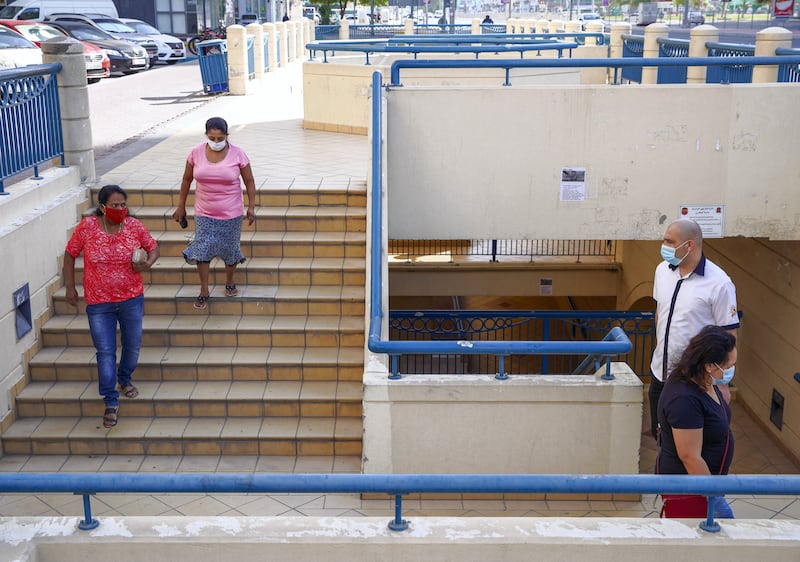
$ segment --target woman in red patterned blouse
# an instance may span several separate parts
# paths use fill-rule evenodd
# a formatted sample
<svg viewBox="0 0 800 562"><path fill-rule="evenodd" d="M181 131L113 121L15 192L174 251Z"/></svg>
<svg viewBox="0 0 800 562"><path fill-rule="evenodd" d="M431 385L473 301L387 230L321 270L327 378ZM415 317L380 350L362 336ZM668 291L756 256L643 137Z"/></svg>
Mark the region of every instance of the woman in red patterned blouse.
<svg viewBox="0 0 800 562"><path fill-rule="evenodd" d="M141 346L144 290L141 272L149 270L160 255L157 244L145 226L138 220L128 216L127 193L117 185L106 185L100 191L95 215L83 219L77 226L66 247L63 268L67 302L75 307L79 303L75 280L75 262L80 253L84 254L83 289L91 336L97 352L99 391L105 405L103 427L111 428L117 424L119 401L118 383L121 392L128 398L135 398L139 392L130 379L136 367ZM118 367L116 360L117 323L121 331L122 354Z"/></svg>

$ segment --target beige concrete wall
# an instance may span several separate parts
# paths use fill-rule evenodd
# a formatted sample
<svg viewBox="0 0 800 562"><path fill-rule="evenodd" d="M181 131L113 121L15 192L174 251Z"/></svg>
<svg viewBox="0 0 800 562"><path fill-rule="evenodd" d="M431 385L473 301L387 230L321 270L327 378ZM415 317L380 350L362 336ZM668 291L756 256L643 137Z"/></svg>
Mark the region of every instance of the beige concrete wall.
<svg viewBox="0 0 800 562"><path fill-rule="evenodd" d="M2 248L3 273L0 277L0 378L0 433L12 422L11 410L15 396L24 384L26 358L32 355L39 346L39 327L49 316L51 291L60 274L59 266L69 232L79 218L79 207L86 202L87 190L80 183L78 165L65 168L55 167L41 172L42 180L25 180L6 188L10 195L0 198L0 248ZM29 283L31 312L35 327L20 339L16 338L15 311L12 301L12 293Z"/></svg>
<svg viewBox="0 0 800 562"><path fill-rule="evenodd" d="M337 53L335 57L328 55L328 63L323 63L322 55L318 52L314 61L304 62L304 127L310 129L366 134L370 116L371 76L374 71L382 72L384 84L389 82L391 63L402 56L370 55L370 66L365 65L365 54ZM441 70L403 70L400 77L404 86L466 85L501 85L505 79L504 71L497 69L445 69ZM510 74L510 82L515 86L534 84L575 84L605 83L605 69L576 69L558 68L554 69L513 69ZM598 58L606 56L606 47L583 46L576 50L575 57ZM482 54L481 59L508 58L507 54L496 55ZM446 58L472 60L474 56L465 54ZM544 58L555 58L556 51L542 52ZM443 57L432 55L419 55L420 60ZM527 53L526 58L536 57L536 53Z"/></svg>
<svg viewBox="0 0 800 562"><path fill-rule="evenodd" d="M350 562L357 560L423 560L427 562L463 561L468 562L502 561L509 562L592 560L598 562L618 562L622 560L646 560L656 562L674 562L678 560L721 560L737 562L765 559L776 562L796 562L800 543L800 522L783 520L723 520L720 533L711 534L698 530L696 521L617 518L613 519L516 517L476 518L409 517L409 529L398 533L387 529L388 517L332 518L302 517L126 517L102 517L99 529L87 532L76 530L78 518L28 518L0 519L0 562L84 562L88 560L169 560L175 562L217 562L224 559L245 562L271 560Z"/></svg>
<svg viewBox="0 0 800 562"><path fill-rule="evenodd" d="M660 240L666 222L678 217L681 205L725 205L725 236L752 236L791 240L800 239L800 200L794 187L800 184L800 171L790 147L793 132L800 129L800 88L789 84L606 87L584 86L489 88L401 88L388 91L387 164L390 239L499 239L574 238ZM562 167L586 167L586 193L583 201L560 201L559 192Z"/></svg>
<svg viewBox="0 0 800 562"><path fill-rule="evenodd" d="M489 375L416 375L398 380L388 380L385 371L375 370L365 374L363 404L364 410L363 473L638 473L640 431L642 411L642 383L625 364L613 364L614 381L606 381L597 376L513 376L502 382Z"/></svg>

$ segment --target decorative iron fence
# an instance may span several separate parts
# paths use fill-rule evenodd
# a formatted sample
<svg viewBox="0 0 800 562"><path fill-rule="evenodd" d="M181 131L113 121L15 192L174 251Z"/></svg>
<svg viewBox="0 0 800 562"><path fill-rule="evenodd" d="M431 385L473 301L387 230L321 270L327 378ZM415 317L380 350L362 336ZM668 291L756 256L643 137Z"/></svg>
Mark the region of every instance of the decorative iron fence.
<svg viewBox="0 0 800 562"><path fill-rule="evenodd" d="M535 257L551 257L556 256L573 257L604 256L616 258L616 241L612 240L388 240L388 254L410 260L416 257L435 255L464 256L488 256L494 261L503 256L529 256L532 262Z"/></svg>
<svg viewBox="0 0 800 562"><path fill-rule="evenodd" d="M339 31L340 27L337 23L337 25L321 25L315 26L315 40L335 40L339 39Z"/></svg>
<svg viewBox="0 0 800 562"><path fill-rule="evenodd" d="M452 34L471 34L471 24L456 24L452 25L448 24L417 24L415 27L415 34L420 35Z"/></svg>
<svg viewBox="0 0 800 562"><path fill-rule="evenodd" d="M644 50L644 36L628 34L622 34L622 54L623 58L642 58ZM624 67L621 72L622 79L632 82L641 83L641 77L642 71L641 67Z"/></svg>
<svg viewBox="0 0 800 562"><path fill-rule="evenodd" d="M392 38L396 35L402 35L406 28L402 25L375 24L373 25L353 25L349 27L350 33L350 39Z"/></svg>
<svg viewBox="0 0 800 562"><path fill-rule="evenodd" d="M688 57L690 40L684 39L679 39L657 38L657 42L659 47L659 57ZM659 67L657 81L660 84L685 84L687 81L687 67Z"/></svg>
<svg viewBox="0 0 800 562"><path fill-rule="evenodd" d="M481 32L485 34L502 34L507 32L507 28L505 24L481 24Z"/></svg>
<svg viewBox="0 0 800 562"><path fill-rule="evenodd" d="M706 74L706 83L713 84L726 83L752 83L753 64L743 61L729 65L708 67ZM755 46L751 45L741 45L722 43L708 42L706 45L709 57L751 57L755 56Z"/></svg>
<svg viewBox="0 0 800 562"><path fill-rule="evenodd" d="M777 82L789 82L796 83L800 82L800 64L794 63L790 63L786 64L779 64ZM777 48L774 53L779 56L795 56L800 55L800 49L796 48Z"/></svg>
<svg viewBox="0 0 800 562"><path fill-rule="evenodd" d="M653 312L641 311L628 312L610 311L464 311L430 310L419 311L395 310L389 314L390 341L454 341L470 343L480 341L553 341L580 342L599 341L614 327L621 327L634 346L628 354L613 357L611 361L626 361L638 376L648 375L651 354L655 341L655 318ZM541 355L514 355L507 357L501 367L499 357L492 355L438 355L409 353L398 358L398 372L405 374L573 374L586 356L561 354Z"/></svg>
<svg viewBox="0 0 800 562"><path fill-rule="evenodd" d="M33 65L24 68L0 71L0 136L3 148L0 152L0 195L4 194L4 180L29 168L34 168L34 177L38 177L38 165L61 156L61 164L64 165L64 149L58 91L57 74L62 68L60 62L41 65Z"/></svg>

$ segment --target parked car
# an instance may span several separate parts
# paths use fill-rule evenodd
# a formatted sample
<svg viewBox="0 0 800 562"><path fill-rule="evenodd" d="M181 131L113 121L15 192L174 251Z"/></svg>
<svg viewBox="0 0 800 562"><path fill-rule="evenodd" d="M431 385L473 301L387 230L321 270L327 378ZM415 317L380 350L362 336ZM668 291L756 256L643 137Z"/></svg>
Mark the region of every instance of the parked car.
<svg viewBox="0 0 800 562"><path fill-rule="evenodd" d="M13 0L8 2L7 6L0 11L0 19L35 20L40 20L54 13L60 12L83 13L102 13L116 18L118 13L113 0Z"/></svg>
<svg viewBox="0 0 800 562"><path fill-rule="evenodd" d="M4 26L0 26L0 70L27 66L37 64L42 64L42 53L40 48L30 41L18 33Z"/></svg>
<svg viewBox="0 0 800 562"><path fill-rule="evenodd" d="M598 13L594 12L585 12L578 15L578 20L582 22L582 28L585 32L586 28L586 24L592 22L598 22L603 24L603 32L610 32L610 23L604 21Z"/></svg>
<svg viewBox="0 0 800 562"><path fill-rule="evenodd" d="M156 44L158 48L158 61L173 64L181 60L186 58L186 48L182 40L173 36L161 33L158 29L141 20L129 18L121 18L121 21L135 30L138 34L150 37Z"/></svg>
<svg viewBox="0 0 800 562"><path fill-rule="evenodd" d="M134 29L116 18L99 14L75 14L57 13L49 16L44 20L48 22L60 22L65 21L74 22L78 22L95 27L111 35L114 39L125 40L139 45L147 51L149 60L149 67L154 66L158 59L158 47L154 41L145 35L138 34Z"/></svg>
<svg viewBox="0 0 800 562"><path fill-rule="evenodd" d="M239 22L240 25L244 26L248 25L252 23L260 23L258 16L256 14L248 13L244 13L240 15Z"/></svg>
<svg viewBox="0 0 800 562"><path fill-rule="evenodd" d="M705 18L702 12L698 11L689 11L688 21L689 25L701 25L705 23Z"/></svg>
<svg viewBox="0 0 800 562"><path fill-rule="evenodd" d="M40 47L41 42L49 39L68 36L64 31L42 22L27 20L0 20L0 25L12 29ZM81 42L84 50L84 57L86 66L87 80L90 84L99 82L101 78L110 76L110 60L103 50L87 42Z"/></svg>
<svg viewBox="0 0 800 562"><path fill-rule="evenodd" d="M70 36L81 41L86 41L104 50L110 61L111 65L110 72L115 73L132 74L148 68L148 55L144 48L131 42L115 39L103 30L83 23L66 21L50 22L52 26L62 30Z"/></svg>

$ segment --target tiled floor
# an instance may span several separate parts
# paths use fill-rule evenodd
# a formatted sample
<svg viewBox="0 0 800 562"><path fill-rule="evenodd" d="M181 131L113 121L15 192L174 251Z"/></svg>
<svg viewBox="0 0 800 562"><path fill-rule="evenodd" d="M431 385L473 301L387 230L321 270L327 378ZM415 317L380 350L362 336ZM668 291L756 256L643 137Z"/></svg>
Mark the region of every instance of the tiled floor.
<svg viewBox="0 0 800 562"><path fill-rule="evenodd" d="M203 122L213 113L225 117L231 125L231 141L247 147L260 190L277 185L297 186L299 191L311 184L337 185L354 177L367 177L368 149L366 137L303 130L301 126L302 106L302 83L299 65L292 65L283 72L268 76L267 85L260 93L244 97L222 97L178 119L159 131L165 139L141 155L135 152L135 143L112 157L118 160L100 180L104 183L119 183L127 187L154 185L177 188L188 145L202 141ZM362 516L394 516L391 499L362 499L358 494L99 494L92 499L93 515L223 515ZM0 458L0 472L143 472L190 473L269 472L282 473L355 473L360 471L360 457L301 456L297 457L265 456L43 456L9 455ZM523 516L658 517L659 503L654 495L644 495L639 502L598 501L440 500L404 499L404 517L441 515L464 516ZM767 474L796 474L800 472L738 404L734 403L734 430L736 450L732 471L736 473ZM0 516L82 516L82 497L67 494L0 494ZM800 519L800 497L728 497L738 518ZM653 438L642 432L640 472L652 473L656 450Z"/></svg>

